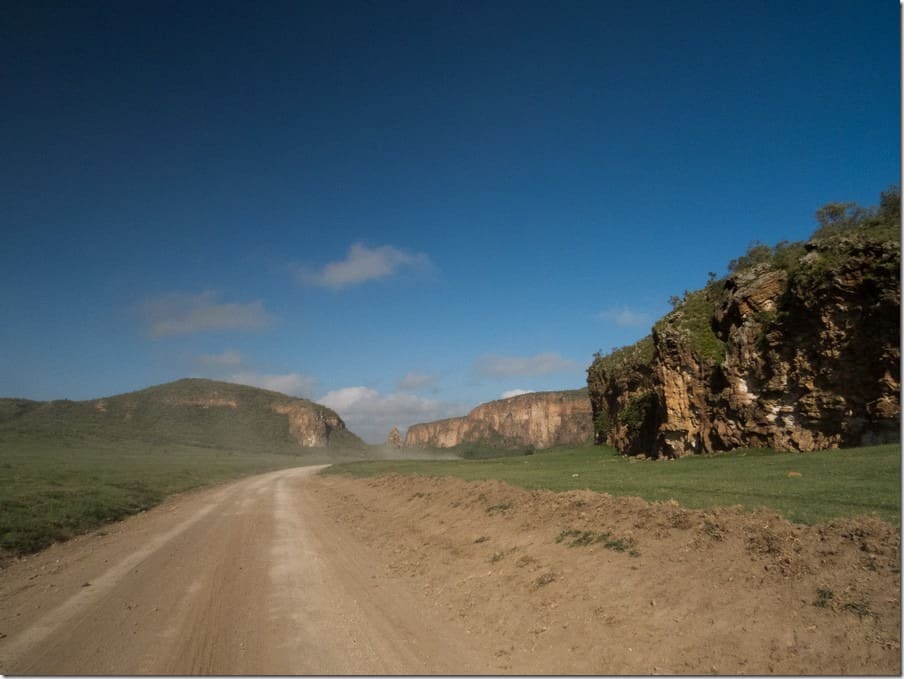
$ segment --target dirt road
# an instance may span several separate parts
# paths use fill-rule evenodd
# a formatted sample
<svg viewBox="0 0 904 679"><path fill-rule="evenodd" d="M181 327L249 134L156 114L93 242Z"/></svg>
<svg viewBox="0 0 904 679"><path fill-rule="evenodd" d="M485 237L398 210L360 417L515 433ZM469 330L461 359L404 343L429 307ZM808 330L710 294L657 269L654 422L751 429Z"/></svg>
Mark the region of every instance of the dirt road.
<svg viewBox="0 0 904 679"><path fill-rule="evenodd" d="M423 611L403 581L374 573L375 554L323 515L304 488L315 467L275 472L172 499L156 509L116 525L103 534L84 536L13 564L0 573L0 674L406 674L479 672L489 664L479 645L465 639L464 630Z"/></svg>
<svg viewBox="0 0 904 679"><path fill-rule="evenodd" d="M770 511L699 510L581 491L526 491L502 483L392 476L367 480L318 475L310 468L280 471L173 498L156 509L0 569L0 674L69 674L869 674L901 675L900 536L898 529L876 519L844 520L821 526L794 526Z"/></svg>

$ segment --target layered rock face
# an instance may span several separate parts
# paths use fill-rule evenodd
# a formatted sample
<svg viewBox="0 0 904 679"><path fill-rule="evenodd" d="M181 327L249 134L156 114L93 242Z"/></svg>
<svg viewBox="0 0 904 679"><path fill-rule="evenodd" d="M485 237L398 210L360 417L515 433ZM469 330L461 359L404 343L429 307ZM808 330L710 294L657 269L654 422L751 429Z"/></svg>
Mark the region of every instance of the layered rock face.
<svg viewBox="0 0 904 679"><path fill-rule="evenodd" d="M274 412L287 416L290 434L300 447L324 447L328 446L336 433L346 433L346 426L343 420L333 411L305 400L295 399L282 403L275 403L271 407Z"/></svg>
<svg viewBox="0 0 904 679"><path fill-rule="evenodd" d="M405 441L406 447L429 447L448 448L464 444L477 444L495 447L523 447L546 448L557 445L573 444L590 441L593 433L590 402L585 390L532 393L482 404L463 417L412 425L407 431Z"/></svg>
<svg viewBox="0 0 904 679"><path fill-rule="evenodd" d="M712 281L704 290L687 294L681 305L655 325L651 336L633 346L597 359L588 370L588 384L594 415L596 441L614 446L623 453L670 457L750 447L805 451L900 440L900 242L854 231L776 250L770 259L738 270L722 281Z"/></svg>

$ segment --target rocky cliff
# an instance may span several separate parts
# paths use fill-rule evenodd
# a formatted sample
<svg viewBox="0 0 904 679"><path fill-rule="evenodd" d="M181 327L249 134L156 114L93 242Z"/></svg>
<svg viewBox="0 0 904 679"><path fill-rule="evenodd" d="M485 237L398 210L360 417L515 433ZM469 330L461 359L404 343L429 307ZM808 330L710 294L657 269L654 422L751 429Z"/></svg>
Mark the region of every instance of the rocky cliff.
<svg viewBox="0 0 904 679"><path fill-rule="evenodd" d="M758 244L730 265L731 274L675 301L675 309L654 325L651 335L634 345L597 358L588 370L589 394L593 409L595 438L627 454L671 457L757 446L803 451L900 440L900 203L896 190L883 194L881 206L866 211L851 204L830 204L816 214L822 226L806 243L783 243L773 248Z"/></svg>
<svg viewBox="0 0 904 679"><path fill-rule="evenodd" d="M448 448L464 444L478 444L490 447L527 447L542 448L591 441L593 434L590 403L586 390L531 393L486 403L476 407L467 416L413 425L406 432L405 447L431 447Z"/></svg>
<svg viewBox="0 0 904 679"><path fill-rule="evenodd" d="M332 447L364 447L363 442L348 430L340 417L330 409L307 400L252 387L203 379L185 379L133 392L89 401L74 402L66 400L39 402L20 399L0 399L0 437L27 434L58 438L73 437L81 438L128 439L277 452L290 452L299 448Z"/></svg>

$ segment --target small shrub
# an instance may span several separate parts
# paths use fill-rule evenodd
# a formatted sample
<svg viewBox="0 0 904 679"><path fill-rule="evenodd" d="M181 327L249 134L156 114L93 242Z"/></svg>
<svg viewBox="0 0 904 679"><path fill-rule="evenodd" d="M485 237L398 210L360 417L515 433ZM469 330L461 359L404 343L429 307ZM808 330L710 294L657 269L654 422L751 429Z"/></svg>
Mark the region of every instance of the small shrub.
<svg viewBox="0 0 904 679"><path fill-rule="evenodd" d="M534 581L537 588L548 584L554 582L556 578L555 574L551 572L548 572L541 575Z"/></svg>
<svg viewBox="0 0 904 679"><path fill-rule="evenodd" d="M609 532L604 532L596 533L592 531L569 529L561 532L556 539L557 544L570 539L568 543L568 547L589 546L596 544L601 544L604 548L619 552L624 552L628 551L633 556L640 556L634 548L635 542L629 538L624 538L612 537Z"/></svg>
<svg viewBox="0 0 904 679"><path fill-rule="evenodd" d="M721 527L716 523L706 520L705 519L702 531L715 540L720 541L724 540L724 533Z"/></svg>
<svg viewBox="0 0 904 679"><path fill-rule="evenodd" d="M834 594L831 589L823 588L819 588L817 591L817 599L813 603L813 605L821 608L827 607L829 602L834 598Z"/></svg>
<svg viewBox="0 0 904 679"><path fill-rule="evenodd" d="M847 611L857 614L861 619L865 617L878 617L876 613L870 609L866 602L849 602L844 604L842 608Z"/></svg>
<svg viewBox="0 0 904 679"><path fill-rule="evenodd" d="M574 537L580 535L582 531L571 529L567 530L563 530L556 538L556 543L560 543L569 537Z"/></svg>

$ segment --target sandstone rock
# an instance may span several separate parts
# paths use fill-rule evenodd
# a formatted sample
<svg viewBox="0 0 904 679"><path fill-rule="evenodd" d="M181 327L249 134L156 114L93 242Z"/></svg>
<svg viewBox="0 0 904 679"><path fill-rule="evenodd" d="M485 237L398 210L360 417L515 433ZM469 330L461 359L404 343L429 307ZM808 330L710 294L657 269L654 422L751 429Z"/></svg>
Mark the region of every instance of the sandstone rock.
<svg viewBox="0 0 904 679"><path fill-rule="evenodd" d="M656 324L642 351L632 347L597 358L588 370L589 397L593 407L596 440L614 446L624 454L674 458L692 454L758 446L804 451L900 440L900 247L897 243L862 237L811 241L795 264L784 269L769 263L755 265L686 296L683 304Z"/></svg>
<svg viewBox="0 0 904 679"><path fill-rule="evenodd" d="M324 447L329 445L333 431L345 431L345 424L337 414L327 409L300 399L292 402L276 403L271 406L273 411L287 416L290 434L301 447Z"/></svg>
<svg viewBox="0 0 904 679"><path fill-rule="evenodd" d="M403 440L401 436L400 432L397 427L393 427L393 429L389 433L386 440L386 445L397 448L401 448L403 445Z"/></svg>
<svg viewBox="0 0 904 679"><path fill-rule="evenodd" d="M426 423L415 424L408 428L405 441L406 447L452 447L466 443L472 443L500 447L530 446L540 448L592 441L591 405L585 390L569 391L531 393L483 404L475 408L467 416Z"/></svg>

